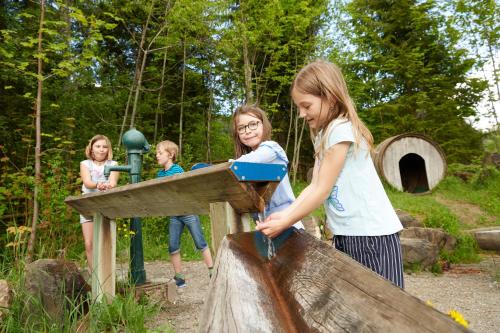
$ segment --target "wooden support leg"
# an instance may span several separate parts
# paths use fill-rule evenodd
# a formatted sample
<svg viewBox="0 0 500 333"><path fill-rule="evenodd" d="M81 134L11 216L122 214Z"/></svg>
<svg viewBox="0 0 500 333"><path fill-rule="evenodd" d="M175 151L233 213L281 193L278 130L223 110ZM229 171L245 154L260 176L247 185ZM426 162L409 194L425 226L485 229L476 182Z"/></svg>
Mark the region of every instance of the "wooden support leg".
<svg viewBox="0 0 500 333"><path fill-rule="evenodd" d="M115 273L116 251L116 223L112 220L108 219L101 214L98 213L94 214L93 239L93 261L92 284L92 298L97 301L102 301L103 296L110 303L115 295Z"/></svg>
<svg viewBox="0 0 500 333"><path fill-rule="evenodd" d="M253 229L251 229L251 224L254 223L252 218L249 213L245 213L241 215L241 227L243 232L249 232Z"/></svg>
<svg viewBox="0 0 500 333"><path fill-rule="evenodd" d="M216 256L220 244L223 238L228 234L244 231L241 221L241 217L232 207L228 202L217 202L210 204L210 213L212 241L213 252Z"/></svg>

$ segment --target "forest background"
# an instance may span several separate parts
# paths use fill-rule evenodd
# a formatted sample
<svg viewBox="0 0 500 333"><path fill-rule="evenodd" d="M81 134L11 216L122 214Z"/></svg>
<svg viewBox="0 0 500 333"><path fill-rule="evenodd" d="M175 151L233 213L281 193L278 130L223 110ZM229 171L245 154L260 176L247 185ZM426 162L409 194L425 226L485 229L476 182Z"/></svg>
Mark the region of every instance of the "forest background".
<svg viewBox="0 0 500 333"><path fill-rule="evenodd" d="M288 92L294 75L303 65L316 58L329 59L342 67L360 115L372 132L377 142L404 132L419 132L428 136L444 149L449 164L473 165L482 159L486 151L498 151L498 117L495 107L500 95L498 66L499 42L499 4L492 0L447 0L425 1L399 0L348 1L307 0L231 1L227 0L57 1L0 1L0 246L4 260L17 259L29 236L28 261L41 257L52 257L64 249L69 257L84 259L78 215L64 204L64 197L80 193L79 162L84 159L84 148L92 136L99 133L111 137L116 160L124 165L126 152L120 144L123 133L134 126L153 144L165 139L176 141L180 146L179 163L187 170L195 162L217 163L233 157L229 120L234 108L243 103L257 103L269 114L273 127L273 138L285 148L290 160L290 172L293 180L303 180L313 161L313 150L307 127L298 116ZM144 179L153 178L157 169L154 153L144 154ZM493 120L493 127L486 132L475 129L474 125L484 113ZM124 173L119 181L124 185L129 179ZM486 107L478 108L486 100Z"/></svg>

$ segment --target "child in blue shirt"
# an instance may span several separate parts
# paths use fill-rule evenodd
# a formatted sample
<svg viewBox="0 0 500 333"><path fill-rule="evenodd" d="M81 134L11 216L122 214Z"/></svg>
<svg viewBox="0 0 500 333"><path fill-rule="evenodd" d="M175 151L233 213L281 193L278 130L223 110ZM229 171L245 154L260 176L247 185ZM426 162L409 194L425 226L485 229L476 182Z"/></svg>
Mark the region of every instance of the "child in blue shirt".
<svg viewBox="0 0 500 333"><path fill-rule="evenodd" d="M175 273L174 279L178 288L182 288L186 286L186 280L181 268L180 240L185 225L191 234L197 248L202 253L203 259L209 270L209 274L211 277L213 266L213 262L210 250L203 235L199 218L197 215L185 215L181 216L171 216L169 226L169 251L171 260ZM158 164L162 165L163 169L157 172L157 177L166 177L185 172L179 165L174 163L178 152L178 146L172 141L166 140L158 143L156 150L156 156Z"/></svg>

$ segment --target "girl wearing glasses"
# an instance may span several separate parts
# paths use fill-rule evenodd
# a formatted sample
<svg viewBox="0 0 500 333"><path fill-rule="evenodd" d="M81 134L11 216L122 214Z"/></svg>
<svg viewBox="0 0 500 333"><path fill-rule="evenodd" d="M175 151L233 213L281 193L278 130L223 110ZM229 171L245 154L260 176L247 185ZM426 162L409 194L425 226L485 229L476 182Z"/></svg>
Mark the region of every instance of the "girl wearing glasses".
<svg viewBox="0 0 500 333"><path fill-rule="evenodd" d="M278 143L270 140L272 127L264 111L255 105L244 105L237 108L232 117L232 131L235 149L236 161L243 162L278 164L284 165L286 167L288 163L288 159L284 150ZM264 217L289 207L295 199L287 173L279 184L269 202L265 208ZM304 229L303 223L299 221L292 226L298 229Z"/></svg>
<svg viewBox="0 0 500 333"><path fill-rule="evenodd" d="M299 112L299 116L307 122L315 138L315 165L311 184L305 188L294 203L286 210L270 216L256 227L270 238L278 235L291 224L305 216L323 203L325 208L329 228L334 232L334 247L345 253L399 287L404 288L402 257L399 235L402 226L388 198L377 174L370 154L373 144L373 138L369 130L358 116L341 71L336 65L322 60L318 60L306 66L297 74L292 86L291 94Z"/></svg>

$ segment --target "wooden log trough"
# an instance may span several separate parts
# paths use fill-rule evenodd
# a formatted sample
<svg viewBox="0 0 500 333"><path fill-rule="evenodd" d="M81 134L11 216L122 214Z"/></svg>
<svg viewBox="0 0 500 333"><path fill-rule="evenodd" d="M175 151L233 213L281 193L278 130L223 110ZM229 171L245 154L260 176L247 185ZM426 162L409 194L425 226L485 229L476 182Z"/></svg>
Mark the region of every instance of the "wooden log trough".
<svg viewBox="0 0 500 333"><path fill-rule="evenodd" d="M263 177L267 169L277 166L241 164L229 162L172 176L119 187L104 192L68 197L65 202L82 214L94 216L94 254L92 284L92 295L97 300L111 300L115 293L116 226L112 220L116 218L194 214L210 214L213 251L217 253L214 274L211 280L199 329L200 332L423 332L469 332L448 317L380 277L332 247L302 232L293 232L285 237L275 240L277 254L269 260L269 244L260 232L249 232L250 226L246 213L262 211L287 169L278 177Z"/></svg>
<svg viewBox="0 0 500 333"><path fill-rule="evenodd" d="M269 260L266 253L267 245L255 231L228 235L221 244L198 332L378 332L417 333L434 332L445 333L470 331L456 323L452 319L399 288L329 245L303 232L295 232L277 251L276 256Z"/></svg>

